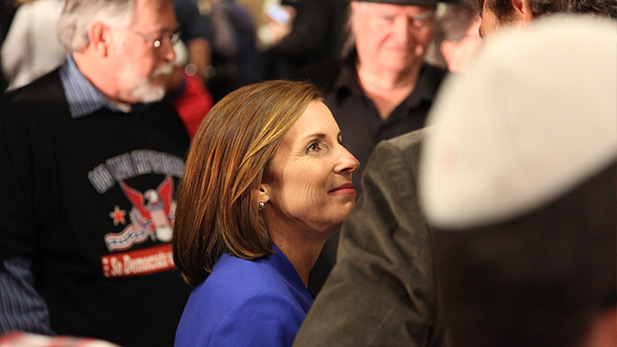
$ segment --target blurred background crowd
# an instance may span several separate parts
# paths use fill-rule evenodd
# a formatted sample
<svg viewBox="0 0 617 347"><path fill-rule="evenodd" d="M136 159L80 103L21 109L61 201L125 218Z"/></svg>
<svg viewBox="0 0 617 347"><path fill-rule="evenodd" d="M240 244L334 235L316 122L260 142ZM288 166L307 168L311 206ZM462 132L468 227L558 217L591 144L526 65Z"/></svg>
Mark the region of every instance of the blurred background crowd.
<svg viewBox="0 0 617 347"><path fill-rule="evenodd" d="M241 86L260 81L282 78L286 79L321 78L320 69L324 64L339 60L350 28L346 25L350 0L174 0L174 7L180 27L181 42L177 44L178 57L175 63L182 71L185 76L198 78L216 101ZM11 90L24 85L60 65L66 52L58 40L55 27L63 5L63 0L4 0L0 9L0 36L2 69L1 90ZM461 55L465 45L478 46L480 42L470 0L442 4L437 13L434 40L425 59L432 64L444 68L452 64L462 64L452 66L453 71L459 71L469 64L473 54L449 64L449 55L444 57L438 46L444 41L451 42L443 49L447 52L458 50L456 54ZM477 46L468 50L474 53Z"/></svg>
<svg viewBox="0 0 617 347"><path fill-rule="evenodd" d="M428 109L446 71L463 72L469 67L482 41L478 33L479 22L471 0L439 3L435 8L429 6L429 16L421 22L422 40L412 39L420 51L402 65L395 77L380 76L376 81L359 79L363 88L367 87L367 96L376 106L360 106L361 119L356 122L357 106L365 104L363 93L354 92L350 99L332 99L343 90L355 90L355 83L345 76L355 75L355 62L361 60L368 70L382 71L382 63L370 52L378 52L376 45L383 38L371 35L372 27L358 35L353 28L355 16L348 0L173 0L180 39L174 46L176 56L172 64L175 71L166 83L166 100L173 104L192 138L206 113L214 104L232 91L249 84L274 79L311 80L329 97L328 103L344 135L344 144L360 161L361 167L354 177L354 186L360 191L360 177L373 147L380 141L423 127ZM63 4L63 0L4 0L0 15L0 29L2 78L0 88L7 91L16 89L55 69L64 61L66 52L57 37L56 26ZM338 238L338 232L328 242L311 278L312 287L318 292L335 261ZM381 84L380 79L396 85L402 80L398 93L382 87L382 95L374 95L368 90ZM416 79L421 70L423 77L416 88ZM357 53L357 41L362 46ZM439 2L429 1L433 6Z"/></svg>
<svg viewBox="0 0 617 347"><path fill-rule="evenodd" d="M615 0L117 0L0 0L0 164L0 180L5 186L0 195L0 323L0 343L56 333L101 338L125 346L172 345L192 346L203 322L204 305L187 305L177 337L173 335L188 296L210 276L224 299L254 291L235 279L262 280L258 271L243 277L230 270L231 289L217 286L214 263L231 255L240 272L266 258L276 266L291 263L302 279L291 288L303 298L290 310L272 311L283 323L264 330L271 322L260 315L276 306L259 300L255 316L237 312L223 329L207 320L217 335L242 339L249 335L289 345L308 346L346 341L351 345L509 346L529 345L568 346L554 341L571 340L576 347L596 321L602 337L615 342L614 249L615 209L614 70L615 51L606 44L614 38ZM527 37L488 45L504 29L519 29L559 12L594 13L601 19L556 22L534 41ZM326 187L321 175L346 179L323 195L347 194L344 209L323 205L310 189ZM546 314L565 317L558 326L544 316L527 328L510 325L526 321L530 311L546 302ZM328 152L339 153L338 163L311 161L304 167L288 159ZM561 203L536 210L587 179L593 184ZM216 233L205 251L201 244L207 218ZM575 244L585 245L576 259L593 259L580 266L569 260ZM573 171L572 184L554 188L552 181ZM537 301L523 305L527 288L538 285ZM537 262L555 265L555 278L537 270ZM563 335L579 314L588 318L579 329ZM562 283L558 273L576 273L584 280ZM296 139L319 137L296 154ZM289 205L276 199L279 190L291 196ZM580 312L565 314L561 308L580 304ZM530 262L519 267L509 260L520 257ZM223 303L217 318L227 318L227 306ZM247 241L249 252L236 251L235 247ZM548 343L527 343L546 334ZM431 194L422 202L420 184ZM570 31L560 30L570 23L581 25ZM484 308L486 293L495 295ZM549 248L543 236L560 247ZM517 243L502 237L512 232ZM509 278L520 279L521 291ZM597 163L587 158L598 151ZM586 29L596 40L585 40ZM313 127L324 128L306 137ZM565 294L553 299L553 290ZM598 63L584 64L592 56ZM214 216L222 212L229 221Z"/></svg>

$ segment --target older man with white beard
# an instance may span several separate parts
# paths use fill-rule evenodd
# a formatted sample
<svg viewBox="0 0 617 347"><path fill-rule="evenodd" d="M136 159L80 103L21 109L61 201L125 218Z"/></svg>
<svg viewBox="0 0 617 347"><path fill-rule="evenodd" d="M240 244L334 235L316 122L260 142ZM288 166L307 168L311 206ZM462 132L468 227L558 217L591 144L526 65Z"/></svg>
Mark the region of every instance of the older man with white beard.
<svg viewBox="0 0 617 347"><path fill-rule="evenodd" d="M175 211L174 190L184 168L183 158L189 143L187 132L172 105L158 102L165 95L165 82L172 70L170 64L175 57L173 46L178 37L173 5L170 0L67 0L59 21L58 34L68 53L62 66L30 84L4 95L0 104L0 180L4 185L0 197L0 334L14 330L40 333L97 337L125 346L171 346L174 332L189 291L174 268L168 237L160 237L150 208L154 194L159 208L155 221L172 226Z"/></svg>

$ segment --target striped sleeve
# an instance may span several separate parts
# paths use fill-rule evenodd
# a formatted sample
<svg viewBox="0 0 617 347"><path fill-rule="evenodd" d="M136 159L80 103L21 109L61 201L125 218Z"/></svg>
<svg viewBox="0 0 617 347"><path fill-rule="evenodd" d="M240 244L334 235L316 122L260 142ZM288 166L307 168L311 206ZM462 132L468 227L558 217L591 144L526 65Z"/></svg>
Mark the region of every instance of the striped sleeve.
<svg viewBox="0 0 617 347"><path fill-rule="evenodd" d="M48 310L44 299L38 294L34 288L34 277L31 270L31 261L21 257L14 257L3 261L0 268L0 336L12 331L22 331L47 335L55 335L50 327Z"/></svg>

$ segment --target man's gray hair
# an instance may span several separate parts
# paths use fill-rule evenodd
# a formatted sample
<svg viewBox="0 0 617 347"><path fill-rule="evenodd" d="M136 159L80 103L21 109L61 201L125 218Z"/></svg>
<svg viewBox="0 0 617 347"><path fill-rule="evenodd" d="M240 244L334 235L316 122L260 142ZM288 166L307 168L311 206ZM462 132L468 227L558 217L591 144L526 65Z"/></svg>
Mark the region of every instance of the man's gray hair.
<svg viewBox="0 0 617 347"><path fill-rule="evenodd" d="M57 24L58 38L67 51L71 52L75 52L83 50L89 42L88 32L91 24L99 21L104 23L109 26L118 27L128 27L133 19L135 4L135 0L66 0Z"/></svg>
<svg viewBox="0 0 617 347"><path fill-rule="evenodd" d="M350 56L354 54L355 50L355 36L351 28L352 27L352 23L355 18L358 15L351 10L351 6L347 6L345 17L345 24L343 30L344 40L342 44L341 51L341 58L345 60Z"/></svg>

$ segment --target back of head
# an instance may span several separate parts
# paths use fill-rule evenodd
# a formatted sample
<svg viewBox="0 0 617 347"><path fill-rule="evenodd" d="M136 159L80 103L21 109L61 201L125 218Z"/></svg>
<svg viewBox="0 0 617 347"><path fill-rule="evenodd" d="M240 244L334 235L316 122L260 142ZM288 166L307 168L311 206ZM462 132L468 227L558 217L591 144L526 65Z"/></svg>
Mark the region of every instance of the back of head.
<svg viewBox="0 0 617 347"><path fill-rule="evenodd" d="M529 4L532 13L536 16L541 16L561 13L580 14L588 14L617 19L617 2L613 0L527 0ZM489 8L503 21L507 22L513 11L512 0L474 0L477 12L481 12L485 1Z"/></svg>
<svg viewBox="0 0 617 347"><path fill-rule="evenodd" d="M311 83L274 80L243 87L227 95L210 110L202 122L191 144L186 163L185 172L178 192L176 216L172 243L175 263L189 284L197 285L205 278L222 253L228 253L240 258L252 259L271 254L272 241L259 212L256 192L261 182L268 179L268 165L284 135L304 111L311 101L322 100L321 92Z"/></svg>
<svg viewBox="0 0 617 347"><path fill-rule="evenodd" d="M445 42L460 42L468 36L468 32L471 28L478 18L471 1L461 0L450 3L443 4L438 10L434 28L433 39L436 55L437 65L444 67L448 67L447 60L444 56L442 45Z"/></svg>
<svg viewBox="0 0 617 347"><path fill-rule="evenodd" d="M437 20L435 24L434 39L438 44L444 41L457 41L463 38L467 30L477 17L472 5L466 2L454 2L443 5L443 8L438 15Z"/></svg>
<svg viewBox="0 0 617 347"><path fill-rule="evenodd" d="M615 22L586 16L566 17L556 16L538 21L523 30L504 31L488 43L467 75L452 77L446 82L430 116L430 123L435 128L424 147L420 184L422 201L429 223L434 229L441 304L455 345L486 346L581 346L598 318L616 307L617 153L617 82L617 27Z"/></svg>
<svg viewBox="0 0 617 347"><path fill-rule="evenodd" d="M135 7L135 0L66 0L57 26L59 40L68 52L77 52L82 50L89 43L88 32L90 25L96 21L100 21L112 26L117 26L119 27L128 26L133 18L133 10Z"/></svg>

